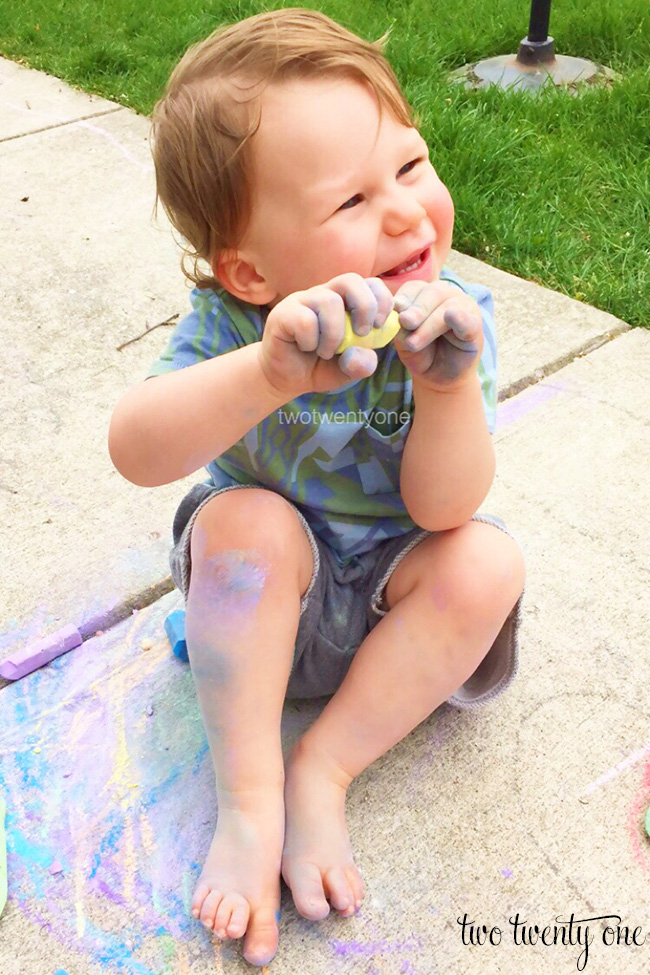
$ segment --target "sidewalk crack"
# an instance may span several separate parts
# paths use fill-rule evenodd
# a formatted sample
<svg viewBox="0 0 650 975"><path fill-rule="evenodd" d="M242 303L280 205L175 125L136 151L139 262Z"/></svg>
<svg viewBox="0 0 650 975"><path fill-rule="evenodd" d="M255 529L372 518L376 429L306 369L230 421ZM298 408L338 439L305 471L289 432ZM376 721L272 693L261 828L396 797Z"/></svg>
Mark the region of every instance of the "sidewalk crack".
<svg viewBox="0 0 650 975"><path fill-rule="evenodd" d="M67 120L63 120L49 125L23 133L4 137L0 137L0 143L6 142L29 137L52 129L64 127L75 124L82 121L98 118L124 110L123 106L116 106L116 107Z"/></svg>
<svg viewBox="0 0 650 975"><path fill-rule="evenodd" d="M582 358L633 328L628 323L622 322L618 326L614 326L609 330L601 335L588 340L582 345L574 349L515 381L499 391L498 403L515 396L524 390L559 371L579 358Z"/></svg>

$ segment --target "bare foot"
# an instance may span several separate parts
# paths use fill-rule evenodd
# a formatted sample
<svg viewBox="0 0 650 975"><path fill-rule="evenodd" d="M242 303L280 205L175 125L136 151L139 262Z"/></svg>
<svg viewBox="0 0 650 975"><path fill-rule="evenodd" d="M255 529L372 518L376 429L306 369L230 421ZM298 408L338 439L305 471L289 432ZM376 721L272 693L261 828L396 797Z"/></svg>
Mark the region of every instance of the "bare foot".
<svg viewBox="0 0 650 975"><path fill-rule="evenodd" d="M222 797L218 812L217 828L192 900L191 913L221 939L245 937L243 955L250 964L261 966L269 963L277 952L279 931L276 917L280 903L280 872L284 827L284 801L281 787L229 795L227 803Z"/></svg>
<svg viewBox="0 0 650 975"><path fill-rule="evenodd" d="M322 756L311 753L299 742L287 759L285 775L285 811L286 817L285 838L282 859L282 874L291 891L296 908L303 917L314 920L325 918L330 910L329 902L342 916L350 916L359 908L364 896L364 886L355 864L345 821L345 795L351 780Z"/></svg>

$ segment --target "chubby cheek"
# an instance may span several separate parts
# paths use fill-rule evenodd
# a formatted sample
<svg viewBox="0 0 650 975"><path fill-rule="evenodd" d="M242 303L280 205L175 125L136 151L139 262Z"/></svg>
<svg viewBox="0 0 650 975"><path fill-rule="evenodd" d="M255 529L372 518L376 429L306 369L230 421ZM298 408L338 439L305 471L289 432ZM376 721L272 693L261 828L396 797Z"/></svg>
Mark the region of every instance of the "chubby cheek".
<svg viewBox="0 0 650 975"><path fill-rule="evenodd" d="M437 191L430 214L437 236L435 248L437 254L442 263L447 258L452 242L455 211L452 197L445 185L439 182Z"/></svg>
<svg viewBox="0 0 650 975"><path fill-rule="evenodd" d="M298 263L300 282L299 288L304 289L322 284L337 276L347 273L355 272L364 277L369 277L372 272L373 254L359 234L325 233L310 241L302 239Z"/></svg>

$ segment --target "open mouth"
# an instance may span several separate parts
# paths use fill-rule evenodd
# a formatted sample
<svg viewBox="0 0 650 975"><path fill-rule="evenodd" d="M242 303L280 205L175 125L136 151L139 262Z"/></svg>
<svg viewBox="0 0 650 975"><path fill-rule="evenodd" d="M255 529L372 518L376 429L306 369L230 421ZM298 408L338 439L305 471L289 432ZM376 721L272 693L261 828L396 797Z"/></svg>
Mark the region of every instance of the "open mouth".
<svg viewBox="0 0 650 975"><path fill-rule="evenodd" d="M413 271L420 267L424 262L427 255L428 247L415 258L409 258L408 260L381 274L380 277L386 277L395 276Z"/></svg>

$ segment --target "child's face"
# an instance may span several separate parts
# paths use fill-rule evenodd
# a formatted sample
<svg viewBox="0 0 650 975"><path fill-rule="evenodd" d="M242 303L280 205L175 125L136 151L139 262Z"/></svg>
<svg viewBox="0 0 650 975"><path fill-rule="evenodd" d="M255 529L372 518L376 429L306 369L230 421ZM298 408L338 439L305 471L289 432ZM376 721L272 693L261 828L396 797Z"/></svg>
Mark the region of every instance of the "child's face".
<svg viewBox="0 0 650 975"><path fill-rule="evenodd" d="M321 284L338 275L353 271L365 278L380 276L394 295L408 279L436 281L451 247L454 213L452 198L430 163L427 145L416 129L402 125L385 108L380 121L378 105L372 91L352 80L331 78L269 85L263 95L261 124L252 141L254 168L253 215L238 254L251 262L268 286L268 297L259 302L272 305L289 294ZM418 262L423 251L422 263L409 272L386 274L401 264Z"/></svg>

